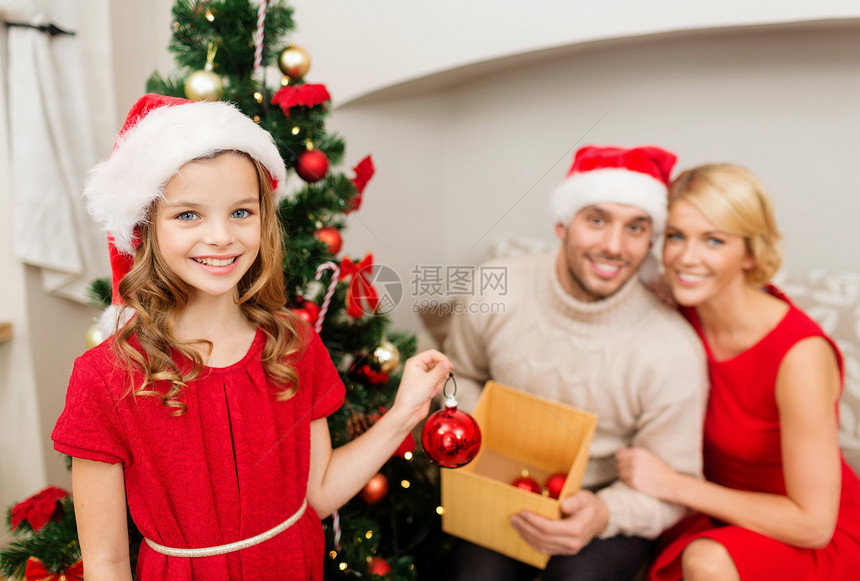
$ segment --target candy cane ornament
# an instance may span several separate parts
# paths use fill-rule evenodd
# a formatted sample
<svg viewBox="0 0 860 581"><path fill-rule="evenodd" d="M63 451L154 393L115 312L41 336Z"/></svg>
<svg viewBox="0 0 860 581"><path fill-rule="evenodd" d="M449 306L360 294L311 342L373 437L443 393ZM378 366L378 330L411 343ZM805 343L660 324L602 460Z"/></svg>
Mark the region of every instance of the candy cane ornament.
<svg viewBox="0 0 860 581"><path fill-rule="evenodd" d="M254 38L254 42L255 48L253 70L252 75L256 75L256 74L262 63L262 52L264 40L264 25L268 6L273 3L274 0L262 0L258 8L257 26Z"/></svg>
<svg viewBox="0 0 860 581"><path fill-rule="evenodd" d="M315 329L318 334L321 330L323 322L339 279L340 267L335 263L330 261L322 264L317 268L315 279L319 281L326 270L332 270L333 274L322 304L320 311L315 324Z"/></svg>

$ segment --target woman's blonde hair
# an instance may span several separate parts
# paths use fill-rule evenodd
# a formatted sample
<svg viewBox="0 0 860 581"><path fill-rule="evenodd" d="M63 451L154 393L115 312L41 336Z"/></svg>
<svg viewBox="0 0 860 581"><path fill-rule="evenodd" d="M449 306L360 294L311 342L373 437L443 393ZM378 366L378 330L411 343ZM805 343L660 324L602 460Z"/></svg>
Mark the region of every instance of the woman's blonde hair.
<svg viewBox="0 0 860 581"><path fill-rule="evenodd" d="M147 219L139 225L140 244L130 271L118 286L124 309L132 309L133 315L127 324L117 329L114 350L131 371L144 374L140 385L130 385L134 395L159 397L174 415L182 415L186 409L179 396L188 383L199 376L204 366L203 359L196 347L203 343L211 350L212 344L207 340L183 341L175 337L174 324L179 314L188 304L191 288L169 269L159 251L152 221L158 202L150 207ZM270 381L279 387L278 400L287 400L299 389L296 369L288 363L301 348L298 317L285 308L284 282L282 269L283 239L269 173L261 163L242 152L229 150L215 153L206 159L228 154L243 156L253 162L257 170L260 202L261 242L258 256L238 284L238 304L248 321L262 329L267 337L262 356L264 369ZM193 363L191 369L180 369L172 355L173 348ZM169 381L170 389L158 390L155 384L160 381ZM139 350L128 342L133 336L139 344ZM127 320L121 312L118 321Z"/></svg>
<svg viewBox="0 0 860 581"><path fill-rule="evenodd" d="M706 164L684 171L671 184L669 190L669 206L680 200L685 200L702 212L706 218L718 228L727 233L743 237L748 251L755 261L755 266L744 272L747 282L758 287L768 283L781 266L782 258L781 235L776 226L771 198L757 178L745 168L731 164Z"/></svg>

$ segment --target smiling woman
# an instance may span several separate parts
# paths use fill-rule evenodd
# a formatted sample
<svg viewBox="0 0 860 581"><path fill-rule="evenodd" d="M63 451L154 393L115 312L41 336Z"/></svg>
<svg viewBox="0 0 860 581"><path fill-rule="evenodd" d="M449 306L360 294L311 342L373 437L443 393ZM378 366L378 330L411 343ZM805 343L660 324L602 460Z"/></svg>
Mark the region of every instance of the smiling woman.
<svg viewBox="0 0 860 581"><path fill-rule="evenodd" d="M837 407L843 387L844 369L842 354L832 339L777 288L768 283L782 261L771 200L761 184L746 169L730 164L710 164L684 171L671 185L667 235L663 255L667 278L675 299L697 332L708 356L711 385L703 438L704 481L672 470L660 458L641 448L623 449L617 453L619 474L625 482L643 492L698 511L667 535L667 546L649 572L651 580L698 579L705 571L721 571L724 581L744 579L854 579L860 563L860 481L843 458L839 447Z"/></svg>

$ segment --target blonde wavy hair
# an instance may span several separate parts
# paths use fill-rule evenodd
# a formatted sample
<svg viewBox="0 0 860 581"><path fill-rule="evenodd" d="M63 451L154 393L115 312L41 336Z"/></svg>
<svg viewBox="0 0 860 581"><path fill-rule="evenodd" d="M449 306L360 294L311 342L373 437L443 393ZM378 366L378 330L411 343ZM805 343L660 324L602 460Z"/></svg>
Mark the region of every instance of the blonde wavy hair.
<svg viewBox="0 0 860 581"><path fill-rule="evenodd" d="M188 383L199 376L205 365L197 347L204 343L210 351L213 344L208 340L182 341L175 336L174 325L178 315L188 304L191 288L169 269L159 251L152 221L158 202L150 207L147 219L139 225L140 246L137 250L131 270L120 282L118 288L123 304L118 321L127 320L126 308L133 312L129 322L116 330L114 348L119 360L127 366L132 377L130 391L133 395L159 397L173 415L183 415L187 409L179 396ZM260 199L261 245L257 258L238 284L239 297L237 302L247 320L262 329L266 336L262 357L265 374L279 389L277 398L282 401L291 398L299 389L296 369L288 363L302 347L299 318L285 307L285 293L282 269L283 239L269 173L261 163L242 152L227 150L205 157L212 158L226 154L241 155L253 162L257 170ZM172 348L192 362L191 370L180 369L172 356ZM144 374L142 383L135 386L134 371ZM169 382L169 390L159 389L156 384L163 381ZM128 340L135 338L140 348L135 348Z"/></svg>
<svg viewBox="0 0 860 581"><path fill-rule="evenodd" d="M732 164L706 164L684 171L671 184L669 190L669 206L680 200L685 200L698 209L707 219L724 232L744 238L747 250L754 259L756 265L744 273L748 283L755 286L763 286L771 280L782 264L783 253L781 244L782 236L776 226L772 201L764 187L748 169Z"/></svg>

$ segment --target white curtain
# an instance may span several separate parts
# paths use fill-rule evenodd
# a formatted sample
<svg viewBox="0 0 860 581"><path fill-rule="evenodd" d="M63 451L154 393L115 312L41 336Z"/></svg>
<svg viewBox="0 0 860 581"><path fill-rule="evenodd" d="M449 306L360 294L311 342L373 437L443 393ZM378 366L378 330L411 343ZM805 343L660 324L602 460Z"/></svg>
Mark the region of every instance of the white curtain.
<svg viewBox="0 0 860 581"><path fill-rule="evenodd" d="M15 26L8 27L8 74L5 84L7 95L16 257L23 262L40 268L45 291L85 302L87 287L93 279L109 273L104 235L98 231L87 215L80 196L88 169L109 152L114 135L115 112L111 56L108 0L0 0L0 15L7 22L35 25L53 24L75 35L52 35L34 28Z"/></svg>

